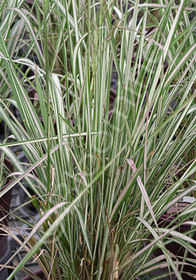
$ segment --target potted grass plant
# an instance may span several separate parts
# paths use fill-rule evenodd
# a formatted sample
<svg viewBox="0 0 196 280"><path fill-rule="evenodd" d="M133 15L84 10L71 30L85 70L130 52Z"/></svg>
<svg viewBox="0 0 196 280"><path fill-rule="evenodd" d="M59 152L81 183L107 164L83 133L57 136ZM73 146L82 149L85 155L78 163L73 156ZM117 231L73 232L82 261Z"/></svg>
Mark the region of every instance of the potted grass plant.
<svg viewBox="0 0 196 280"><path fill-rule="evenodd" d="M28 224L30 231L18 250L25 247L27 254L15 268L8 279L12 279L19 269L26 269L25 265L30 258L35 258L39 264L45 279L145 279L155 278L157 273L160 280L174 277L181 279L188 261L194 267L195 242L194 235L178 232L178 228L184 225L188 219L193 232L195 225L195 204L191 204L188 212L182 210L180 218L169 227L165 227L158 221L172 206L188 194L194 196L196 187L195 180L196 165L195 158L195 80L196 76L195 59L195 20L190 21L191 2L185 1L172 1L167 5L161 1L142 3L137 0L130 4L116 1L104 2L66 0L42 1L34 0L31 6L23 0L18 3L6 1L6 9L1 9L2 26L0 34L1 67L4 71L0 78L4 89L0 106L0 117L4 120L15 139L12 143L0 145L18 171L18 176L11 186L24 178L35 195L29 197L40 214L40 220L34 224ZM19 144L27 157L27 168L10 152L10 148ZM167 245L171 238L183 248L183 256L174 255ZM24 44L27 49L20 59L15 54ZM11 31L18 35L14 50L9 45L13 44ZM16 107L19 113L19 120L10 110L10 104ZM116 76L116 88L111 89L111 80ZM29 58L29 53L36 57L36 62ZM27 69L24 74L21 70L22 65ZM159 248L159 256L153 255ZM34 92L33 96L29 96L29 91ZM186 275L193 272L186 271Z"/></svg>

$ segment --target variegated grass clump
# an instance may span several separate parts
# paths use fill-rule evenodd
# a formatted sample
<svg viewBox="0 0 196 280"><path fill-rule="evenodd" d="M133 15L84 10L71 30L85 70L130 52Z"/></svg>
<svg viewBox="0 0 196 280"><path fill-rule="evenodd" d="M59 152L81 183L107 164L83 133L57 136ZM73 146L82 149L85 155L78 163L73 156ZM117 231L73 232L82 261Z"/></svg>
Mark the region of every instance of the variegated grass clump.
<svg viewBox="0 0 196 280"><path fill-rule="evenodd" d="M14 180L9 189L24 178L35 193L31 200L40 211L40 219L37 224L28 224L31 231L18 250L25 246L28 253L14 270L9 279L32 257L36 258L47 279L145 279L156 279L154 271L159 273L158 278L175 275L178 279L182 279L183 268L189 260L190 267L195 267L195 251L193 233L195 225L195 203L182 210L168 228L158 224L162 215L185 196L194 196L196 184L195 140L196 132L195 82L196 74L195 53L196 49L195 36L196 21L188 19L190 12L195 9L193 1L152 1L148 3L141 3L137 0L123 3L116 1L105 2L65 0L5 1L0 6L1 23L0 27L1 89L0 116L9 129L11 142L6 140L0 146L1 151L12 161L15 167ZM166 245L174 240L185 248L182 256L175 255L167 249ZM23 165L12 151L12 147L17 145L21 147L27 159L27 165ZM114 72L117 77L114 101L111 105L111 82ZM179 226L185 224L189 220L189 233L178 233ZM20 113L17 119L10 109L10 104ZM158 247L161 253L157 258L153 254ZM41 236L37 241L34 237L35 233Z"/></svg>

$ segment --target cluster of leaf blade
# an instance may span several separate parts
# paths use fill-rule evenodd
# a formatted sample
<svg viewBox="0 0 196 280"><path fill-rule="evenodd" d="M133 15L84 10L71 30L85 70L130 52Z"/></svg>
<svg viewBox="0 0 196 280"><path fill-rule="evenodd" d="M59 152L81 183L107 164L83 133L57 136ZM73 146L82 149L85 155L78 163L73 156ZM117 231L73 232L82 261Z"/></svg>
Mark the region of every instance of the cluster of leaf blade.
<svg viewBox="0 0 196 280"><path fill-rule="evenodd" d="M174 273L178 279L182 279L183 265L187 263L187 252L192 253L192 260L189 264L194 266L195 249L192 245L196 243L190 234L180 234L177 230L187 219L191 220L190 232L195 227L195 204L193 204L171 223L171 229L160 227L158 221L167 210L186 195L193 193L196 187L194 177L196 172L195 151L196 124L195 105L195 80L196 76L195 57L196 47L194 33L196 25L195 20L190 23L188 1L182 1L177 5L172 1L167 5L162 1L156 1L156 4L141 4L136 0L134 4L109 2L56 0L48 1L4 1L0 8L1 18L0 32L1 84L0 115L16 142L0 144L0 149L13 163L18 172L15 181L8 187L10 189L24 178L35 193L39 202L40 220L36 225L29 225L32 230L19 249L26 246L30 249L25 257L13 272L9 279L33 256L36 257L47 279L133 279L147 275L149 280L157 269L164 268L158 278ZM175 256L165 247L173 240L185 247L183 258ZM113 70L118 76L115 103L111 112L110 91ZM28 161L27 170L10 149L16 145L20 145ZM11 103L20 113L20 119L16 118L10 109ZM29 90L34 90L37 106L29 97ZM151 257L156 248L162 249L159 257ZM35 233L40 234L40 240L32 241ZM159 11L159 19L150 11L154 9ZM155 27L149 34L149 20ZM23 64L26 68L25 74L21 70ZM38 60L29 59L33 55ZM8 189L1 192L1 197ZM23 54L19 56L24 45Z"/></svg>

